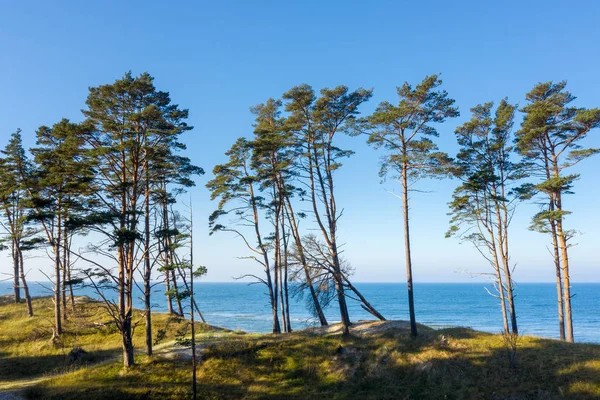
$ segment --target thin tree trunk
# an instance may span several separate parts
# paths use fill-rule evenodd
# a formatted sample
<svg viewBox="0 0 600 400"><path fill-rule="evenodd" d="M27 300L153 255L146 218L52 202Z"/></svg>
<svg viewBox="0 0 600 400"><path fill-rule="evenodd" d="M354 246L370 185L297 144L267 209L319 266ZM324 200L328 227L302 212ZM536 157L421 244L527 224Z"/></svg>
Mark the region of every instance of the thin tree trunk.
<svg viewBox="0 0 600 400"><path fill-rule="evenodd" d="M66 227L64 227L65 224L63 223L63 234L62 245L61 245L63 253L62 256L62 275L63 273L62 282L62 288L61 286L62 294L62 300L63 318L65 322L68 320L67 309L67 267L66 263L68 248L67 244L68 242L68 235Z"/></svg>
<svg viewBox="0 0 600 400"><path fill-rule="evenodd" d="M145 215L144 222L144 229L145 233L144 240L144 292L145 314L145 336L146 354L151 357L153 353L152 332L151 297L151 272L150 249L150 187L149 178L148 163L146 160L145 167L145 176L146 174L144 201L144 211Z"/></svg>
<svg viewBox="0 0 600 400"><path fill-rule="evenodd" d="M497 188L493 187L494 192L493 194L497 220L497 239L502 261L502 266L505 278L506 296L508 303L512 334L518 334L518 328L514 300L514 291L509 262L507 221L508 215L507 211L504 205L500 205L498 199ZM501 198L505 199L504 186L502 188ZM503 212L504 220L501 215L501 211Z"/></svg>
<svg viewBox="0 0 600 400"><path fill-rule="evenodd" d="M125 367L129 367L135 365L132 333L133 301L133 272L134 258L135 242L133 240L129 242L127 250L127 266L126 270L127 274L126 281L126 309L124 325L124 333L123 337L124 341L124 354L128 357L124 358L125 363ZM135 220L133 220L131 230L135 232ZM136 209L135 204L133 204L132 209Z"/></svg>
<svg viewBox="0 0 600 400"><path fill-rule="evenodd" d="M278 303L280 275L280 266L279 262L280 248L279 237L279 225L278 221L279 217L278 213L276 210L275 221L275 253L273 269L274 269L274 287L273 289L274 297L272 305L272 309L274 320L277 320L277 324L279 328L279 334L281 331L281 327L279 323L278 310Z"/></svg>
<svg viewBox="0 0 600 400"><path fill-rule="evenodd" d="M15 303L18 304L21 302L21 295L19 278L20 274L19 275L20 268L19 263L19 259L17 255L17 250L18 246L17 241L13 231L12 236L13 236L11 250L12 248L13 270L13 277L14 299Z"/></svg>
<svg viewBox="0 0 600 400"><path fill-rule="evenodd" d="M408 184L407 165L403 163L402 170L402 182L403 194L402 198L403 202L404 226L406 271L409 309L410 324L411 328L411 335L414 337L418 336L415 313L413 281L412 272L412 265L410 243L409 216L408 189Z"/></svg>
<svg viewBox="0 0 600 400"><path fill-rule="evenodd" d="M291 224L292 229L292 233L294 237L303 269L305 273L305 277L317 316L319 319L321 326L327 326L328 324L321 306L315 289L313 285L312 279L306 258L304 252L300 234L299 233L293 210L290 202L288 198L286 198L286 202L288 211L288 218Z"/></svg>
<svg viewBox="0 0 600 400"><path fill-rule="evenodd" d="M66 256L64 261L67 267L67 279L71 282L72 280L71 269L71 265L70 258L71 260L71 255L72 235L66 245L68 246ZM73 284L69 284L68 287L72 313L74 316L76 312L75 307L75 301L73 288Z"/></svg>
<svg viewBox="0 0 600 400"><path fill-rule="evenodd" d="M289 301L288 280L288 241L286 236L285 227L285 218L283 204L282 205L282 235L284 252L283 257L283 281L284 291L283 295L285 298L285 310L284 314L285 316L286 332L292 332L290 317Z"/></svg>
<svg viewBox="0 0 600 400"><path fill-rule="evenodd" d="M174 269L171 269L171 275L173 291L177 306L178 310L178 314L182 317L184 316L183 309L181 301L179 294L177 282L175 273Z"/></svg>
<svg viewBox="0 0 600 400"><path fill-rule="evenodd" d="M349 336L350 319L344 292L344 287L336 240L336 224L334 212L329 206L336 204L333 198L333 183L330 175L332 171L327 171L329 177L330 189L330 196L328 204L324 178L320 170L318 152L313 145L311 154L311 142L314 138L308 139L309 165L309 177L311 192L311 197L314 213L325 240L330 250L334 269L334 281L339 305L343 336ZM321 220L317 204L316 191L314 175L314 171L316 171L319 184L328 222L329 231L328 233Z"/></svg>
<svg viewBox="0 0 600 400"><path fill-rule="evenodd" d="M570 284L570 278L567 240L562 225L562 217L559 217L556 224L562 263L562 275L564 283L563 287L564 297L565 323L566 340L569 342L574 342L574 338L572 316ZM557 208L560 212L562 209L560 205L560 197L557 200Z"/></svg>
<svg viewBox="0 0 600 400"><path fill-rule="evenodd" d="M53 245L54 246L55 264L54 302L55 314L55 335L62 335L61 303L61 266L60 253L61 233L60 198L57 207L58 216L57 221L57 233Z"/></svg>
<svg viewBox="0 0 600 400"><path fill-rule="evenodd" d="M566 234L563 229L563 219L562 214L556 219L556 228L561 255L563 284L563 294L565 321L565 326L566 340L569 342L574 342L573 323L572 318L570 276L567 239ZM562 213L562 198L561 193L555 193L555 202L556 210ZM555 156L553 162L553 170L554 178L560 178L560 171Z"/></svg>
<svg viewBox="0 0 600 400"><path fill-rule="evenodd" d="M564 309L563 278L562 278L560 253L557 234L556 221L552 218L550 218L549 223L550 223L553 246L553 253L555 268L557 292L557 300L559 327L560 339L564 341L566 339L565 332ZM543 150L544 160L544 165L547 180L551 178L551 169L549 165L549 157L546 149ZM549 209L553 214L555 210L555 201L553 193L549 193Z"/></svg>
<svg viewBox="0 0 600 400"><path fill-rule="evenodd" d="M28 316L33 317L34 315L31 297L29 291L24 269L24 262L22 252L19 247L17 250L18 254L20 271L20 277L21 283L23 287L25 297L28 311Z"/></svg>
<svg viewBox="0 0 600 400"><path fill-rule="evenodd" d="M253 213L253 218L254 228L258 246L263 256L263 262L265 273L267 280L266 284L269 292L269 298L273 313L273 333L281 333L281 329L277 313L277 307L276 292L273 288L273 283L270 270L269 258L266 250L263 244L259 226L259 219L258 210L256 204L256 198L254 192L253 185L249 182L248 188L250 195L250 200ZM245 175L248 176L248 172L245 168Z"/></svg>
<svg viewBox="0 0 600 400"><path fill-rule="evenodd" d="M495 259L496 264L495 269L499 295L501 307L501 313L502 311L504 333L509 333L509 327L505 295L503 282L500 270L498 263L497 256Z"/></svg>
<svg viewBox="0 0 600 400"><path fill-rule="evenodd" d="M342 328L342 332L343 336L349 336L350 334L349 328L351 323L350 320L344 290L343 279L340 266L339 257L337 252L337 248L334 242L331 250L334 263L335 272L334 277L336 290L340 309Z"/></svg>
<svg viewBox="0 0 600 400"><path fill-rule="evenodd" d="M346 285L347 285L349 289L357 295L361 301L362 302L361 307L374 316L379 319L383 321L386 321L382 314L379 313L366 299L358 290L355 286L351 284L350 280L347 278L345 278Z"/></svg>
<svg viewBox="0 0 600 400"><path fill-rule="evenodd" d="M561 262L555 220L550 221L551 229L551 233L553 244L553 254L555 266L557 296L558 315L560 339L564 341L566 340L565 329L563 291L563 284L561 268ZM554 211L554 205L553 200L550 199L551 211Z"/></svg>

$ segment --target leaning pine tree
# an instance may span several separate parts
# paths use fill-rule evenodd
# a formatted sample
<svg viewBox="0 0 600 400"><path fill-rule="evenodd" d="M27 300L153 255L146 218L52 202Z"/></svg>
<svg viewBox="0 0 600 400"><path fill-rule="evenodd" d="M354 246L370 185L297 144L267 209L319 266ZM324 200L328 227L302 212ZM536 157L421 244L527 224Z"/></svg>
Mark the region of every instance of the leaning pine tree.
<svg viewBox="0 0 600 400"><path fill-rule="evenodd" d="M371 97L373 91L360 88L352 92L345 86L321 89L319 98L309 85L301 85L291 89L283 95L285 102L285 109L289 114L286 124L294 136L305 174L314 217L325 242L330 256L342 327L342 331L345 336L349 334L350 319L344 289L344 277L340 253L338 222L342 212L338 207L334 183L336 171L342 166L342 159L350 156L354 152L337 147L336 140L337 134L347 134L359 113L358 108Z"/></svg>
<svg viewBox="0 0 600 400"><path fill-rule="evenodd" d="M580 144L590 131L600 126L600 108L588 109L575 107L570 104L576 99L571 93L565 90L566 81L556 83L550 82L537 84L526 96L527 104L521 110L525 115L520 129L517 133L517 151L533 166L534 172L543 180L534 187L547 198L546 206L533 217L533 229L551 233L556 251L554 255L557 278L557 286L559 313L559 322L562 334L563 323L562 319L564 306L564 324L566 341L574 342L571 302L570 271L568 252L569 246L568 241L573 233L564 228L564 219L570 212L563 207L563 195L570 193L578 174L565 174L566 170L583 160L600 152L598 148L585 148Z"/></svg>
<svg viewBox="0 0 600 400"><path fill-rule="evenodd" d="M209 218L209 226L212 234L221 231L234 233L242 239L251 254L245 258L251 259L258 263L264 269L264 277L260 277L254 274L247 274L243 277L251 277L264 284L267 289L273 318L272 333L281 333L281 326L278 314L278 296L276 282L271 272L272 263L270 259L270 240L264 237L261 230L263 218L260 211L264 209L264 199L258 194L260 183L257 178L256 173L251 164L252 149L252 143L244 138L239 138L226 153L229 158L227 163L215 166L213 170L214 178L205 185L211 193L211 200L220 199L217 208ZM244 227L251 228L251 233L244 232ZM224 217L230 217L229 222L223 222ZM246 237L248 235L254 236L254 240Z"/></svg>
<svg viewBox="0 0 600 400"><path fill-rule="evenodd" d="M376 148L386 149L380 173L383 177L391 173L400 180L402 187L402 195L404 223L405 255L411 335L416 336L417 330L414 302L413 274L410 239L409 218L409 187L417 180L423 177L437 177L447 174L448 155L440 152L431 138L439 135L433 124L442 123L448 118L453 118L459 115L458 109L454 106L454 100L448 97L447 91L438 90L442 83L437 74L427 77L414 88L407 83L397 89L399 100L398 106L387 102L382 102L373 114L366 119L368 142Z"/></svg>
<svg viewBox="0 0 600 400"><path fill-rule="evenodd" d="M454 192L450 206L452 218L450 229L447 236L458 234L462 240L472 242L480 253L490 264L494 271L492 275L500 302L505 333L518 334L518 330L514 299L514 286L509 254L509 238L508 229L514 212L523 192L517 185L518 181L524 177L524 165L511 161L512 143L512 130L516 106L509 104L506 100L502 100L492 117L492 102L472 108L472 119L456 129L456 134L460 149L453 169L454 175L463 182Z"/></svg>

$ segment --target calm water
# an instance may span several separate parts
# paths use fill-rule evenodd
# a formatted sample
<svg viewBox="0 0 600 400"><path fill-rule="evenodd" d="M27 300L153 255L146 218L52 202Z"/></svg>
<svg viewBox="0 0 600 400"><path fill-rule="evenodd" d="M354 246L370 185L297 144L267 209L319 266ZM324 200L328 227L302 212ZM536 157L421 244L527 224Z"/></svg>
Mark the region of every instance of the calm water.
<svg viewBox="0 0 600 400"><path fill-rule="evenodd" d="M461 326L497 333L502 329L501 315L497 301L484 290L485 283L421 283L415 285L416 314L418 322L434 327ZM251 332L269 332L271 325L270 311L264 286L239 283L198 283L195 287L197 301L208 323L233 329L240 329ZM555 285L550 283L544 284L523 283L518 285L516 303L520 333L558 339L558 330ZM600 283L579 283L573 285L573 301L574 329L576 341L600 343ZM388 319L408 319L408 314L405 285L397 283L358 283L357 287L370 302ZM304 299L292 299L291 304L292 327L296 329L316 323L304 306ZM364 311L357 302L349 300L351 320L373 319L371 315ZM156 285L153 303L155 311L167 311L163 287ZM339 317L336 311L337 304L333 304L325 311L329 322L339 321ZM32 294L36 296L50 294L38 284L32 283ZM0 286L0 294L11 293L10 284L4 281ZM77 294L97 297L91 289L78 289ZM136 299L136 307L143 308L142 299Z"/></svg>

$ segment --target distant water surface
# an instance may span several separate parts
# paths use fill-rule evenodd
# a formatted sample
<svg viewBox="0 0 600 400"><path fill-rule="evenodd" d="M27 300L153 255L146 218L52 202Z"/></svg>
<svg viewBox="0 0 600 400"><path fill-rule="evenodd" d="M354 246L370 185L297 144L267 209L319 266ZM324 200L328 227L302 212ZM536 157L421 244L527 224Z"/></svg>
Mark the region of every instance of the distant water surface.
<svg viewBox="0 0 600 400"><path fill-rule="evenodd" d="M416 314L418 322L433 327L462 326L497 334L503 328L498 301L484 290L485 283L416 283L415 288ZM269 332L271 328L271 313L264 285L251 285L237 283L196 283L195 288L197 301L208 323L232 329L239 329L251 332ZM517 286L516 306L520 333L550 338L559 338L555 285L551 283L522 283ZM576 341L600 343L600 283L575 283L572 290L574 296L572 300L575 337ZM399 283L357 283L356 286L372 305L388 319L408 319L406 285ZM305 306L306 299L292 299L290 303L293 329L314 325L315 321ZM153 310L160 312L167 311L164 286L156 284L153 299ZM373 319L357 302L349 300L349 311L352 320ZM336 302L326 309L326 316L330 322L340 321ZM31 289L33 296L50 295L48 291L38 284L32 282ZM98 298L92 289L81 287L76 294ZM0 285L0 294L11 293L10 283L3 281ZM143 308L140 293L136 293L136 307Z"/></svg>

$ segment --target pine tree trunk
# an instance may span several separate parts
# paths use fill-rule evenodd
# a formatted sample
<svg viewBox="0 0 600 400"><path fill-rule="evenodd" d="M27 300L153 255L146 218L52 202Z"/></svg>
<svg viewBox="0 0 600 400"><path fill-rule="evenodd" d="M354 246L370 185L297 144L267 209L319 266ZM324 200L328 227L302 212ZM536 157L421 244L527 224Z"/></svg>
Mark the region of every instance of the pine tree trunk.
<svg viewBox="0 0 600 400"><path fill-rule="evenodd" d="M17 250L18 246L16 238L13 233L12 245L11 250L12 248L13 270L13 277L14 299L15 303L18 304L21 302L21 295L19 278L20 274L19 257L18 259Z"/></svg>
<svg viewBox="0 0 600 400"><path fill-rule="evenodd" d="M274 271L274 281L272 309L273 316L274 320L274 325L273 327L274 333L281 333L281 326L279 320L278 312L279 292L280 284L279 286L280 278L279 251L279 240L278 223L275 224L276 235L275 254L275 258L273 267ZM278 218L278 216L275 217Z"/></svg>
<svg viewBox="0 0 600 400"><path fill-rule="evenodd" d="M563 291L563 285L560 254L557 235L556 224L554 220L550 221L553 246L553 254L554 258L556 279L557 299L558 315L560 338L562 341L566 340L565 331ZM554 202L551 198L550 203L550 210L554 212Z"/></svg>
<svg viewBox="0 0 600 400"><path fill-rule="evenodd" d="M145 314L145 334L146 354L151 357L153 353L152 342L152 326L151 303L151 272L150 249L150 187L149 178L148 163L146 160L145 167L145 176L144 213L144 230L145 234L144 239L144 292Z"/></svg>
<svg viewBox="0 0 600 400"><path fill-rule="evenodd" d="M321 326L327 326L328 324L321 306L315 289L313 285L312 279L306 258L304 252L302 243L295 217L291 204L288 198L286 198L286 202L288 213L288 218L291 224L292 231L303 269L305 273L305 277L317 316L319 319Z"/></svg>
<svg viewBox="0 0 600 400"><path fill-rule="evenodd" d="M408 182L407 165L403 163L402 170L402 185L403 193L402 197L403 203L404 228L405 246L405 252L407 284L409 309L409 313L411 330L411 335L416 338L417 334L417 327L415 314L414 297L412 270L411 250L410 245L409 213L408 186Z"/></svg>
<svg viewBox="0 0 600 400"><path fill-rule="evenodd" d="M499 198L505 199L505 190L503 184L501 190L501 195L499 196L496 187L493 188L494 202L496 210L497 224L497 241L500 252L505 280L506 292L506 298L508 302L510 320L512 333L518 335L518 329L514 299L513 283L509 264L508 241L508 213L504 204L501 205L498 199Z"/></svg>
<svg viewBox="0 0 600 400"><path fill-rule="evenodd" d="M287 245L284 245L286 249L284 253L284 280L283 278L284 288L285 303L286 329L288 333L292 331L291 325L290 314L289 302L288 279L288 273L287 250Z"/></svg>
<svg viewBox="0 0 600 400"><path fill-rule="evenodd" d="M339 305L343 336L349 336L350 319L344 292L344 287L340 261L337 246L337 232L335 212L335 201L333 197L333 184L332 171L327 169L325 171L329 189L329 197L325 185L325 180L319 162L319 153L314 143L314 137L310 137L307 142L309 180L311 191L311 200L314 214L331 253L334 274L334 282ZM323 206L325 207L328 228L326 229L321 219L317 203L317 194L316 183L318 183ZM331 154L331 142L329 146L325 145L325 152ZM326 166L328 157L324 157ZM317 177L317 181L315 184L315 171Z"/></svg>
<svg viewBox="0 0 600 400"><path fill-rule="evenodd" d="M132 332L133 304L133 273L135 244L135 240L131 240L128 244L127 249L126 280L126 292L125 301L126 299L125 317L123 325L124 329L123 334L124 352L127 356L124 360L124 364L127 368L135 364ZM131 231L135 231L136 227L135 220L131 224ZM135 204L133 204L131 208L136 209Z"/></svg>
<svg viewBox="0 0 600 400"><path fill-rule="evenodd" d="M168 311L170 315L174 314L173 301L172 303L171 289L169 273L168 269L164 271L165 279L165 285Z"/></svg>
<svg viewBox="0 0 600 400"><path fill-rule="evenodd" d="M63 223L63 235L62 252L63 250L62 257L62 273L63 275L61 291L62 299L62 308L63 318L65 322L68 320L67 309L67 267L66 263L67 257L67 249L68 237L66 228Z"/></svg>
<svg viewBox="0 0 600 400"><path fill-rule="evenodd" d="M21 251L19 247L17 250L18 254L20 271L20 278L21 282L24 292L29 317L33 317L34 315L32 304L32 300L29 291L28 285L26 279L24 268L24 259Z"/></svg>
<svg viewBox="0 0 600 400"><path fill-rule="evenodd" d="M566 339L569 342L574 342L574 338L572 316L570 285L570 281L569 262L567 248L567 240L562 225L562 216L557 221L557 232L562 258L562 274L564 282L563 288L564 294L565 325ZM561 210L560 206L556 207ZM560 198L558 201L560 205Z"/></svg>
<svg viewBox="0 0 600 400"><path fill-rule="evenodd" d="M342 332L343 336L349 336L350 334L349 328L351 324L346 301L344 290L343 275L342 277L341 267L337 250L335 243L332 243L331 251L334 264L334 276L335 284L339 306L342 326Z"/></svg>
<svg viewBox="0 0 600 400"><path fill-rule="evenodd" d="M350 279L346 278L344 279L348 288L358 296L362 303L361 306L364 310L370 313L377 318L382 321L386 321L382 314L379 313L366 299L358 290L355 286L351 284Z"/></svg>
<svg viewBox="0 0 600 400"><path fill-rule="evenodd" d="M509 333L508 312L507 314L504 286L497 258L496 258L495 262L496 262L495 270L496 274L496 279L498 287L501 309L503 320L503 332L507 334Z"/></svg>
<svg viewBox="0 0 600 400"><path fill-rule="evenodd" d="M282 313L285 333L291 332L291 325L289 313L288 277L288 244L285 227L285 215L284 200L282 199L280 204L281 224L281 237L283 244L283 255L280 251L280 263L282 271L281 274L281 290L280 297L281 295Z"/></svg>
<svg viewBox="0 0 600 400"><path fill-rule="evenodd" d="M178 289L177 281L174 269L171 269L171 275L172 285L173 291L177 306L179 316L183 317L184 316L183 311L183 309Z"/></svg>
<svg viewBox="0 0 600 400"><path fill-rule="evenodd" d="M131 325L132 321L130 317L128 319L127 317L121 322L123 323L122 340L123 364L125 368L129 368L135 364L134 357L134 350L132 340L132 327Z"/></svg>
<svg viewBox="0 0 600 400"><path fill-rule="evenodd" d="M555 268L557 292L557 297L558 315L560 339L564 341L566 339L565 332L564 309L563 278L562 278L560 253L557 233L556 222L552 217L549 222L550 223L553 248L553 253ZM544 152L544 159L546 176L547 180L551 178L551 171L547 152ZM555 210L555 201L554 196L551 192L549 195L549 211L554 212Z"/></svg>
<svg viewBox="0 0 600 400"><path fill-rule="evenodd" d="M62 335L61 303L61 265L60 254L61 232L60 202L60 199L57 208L58 212L57 233L54 239L55 270L54 297L55 319L55 335Z"/></svg>
<svg viewBox="0 0 600 400"><path fill-rule="evenodd" d="M556 227L561 255L562 266L563 290L563 296L565 316L565 326L566 340L569 342L574 342L573 324L572 319L570 276L567 239L563 227L563 218L560 214L556 221ZM557 211L562 212L562 196L560 192L555 194L555 206ZM556 157L554 157L553 162L553 170L554 178L560 178L560 172Z"/></svg>
<svg viewBox="0 0 600 400"><path fill-rule="evenodd" d="M149 277L145 276L144 283L144 292L145 314L145 334L146 354L151 357L153 353L152 328L151 303L151 288L150 281Z"/></svg>

